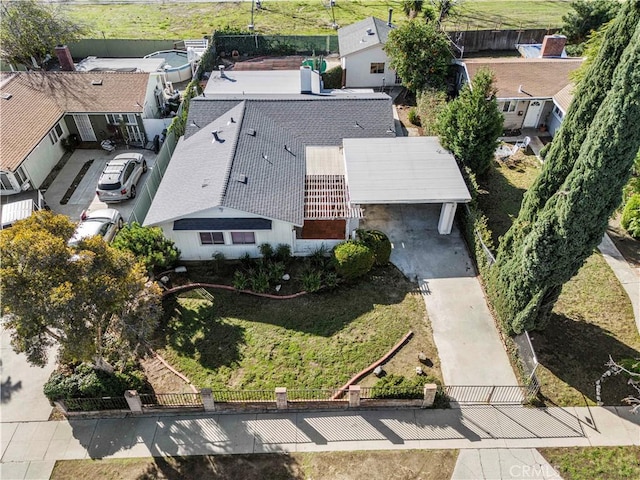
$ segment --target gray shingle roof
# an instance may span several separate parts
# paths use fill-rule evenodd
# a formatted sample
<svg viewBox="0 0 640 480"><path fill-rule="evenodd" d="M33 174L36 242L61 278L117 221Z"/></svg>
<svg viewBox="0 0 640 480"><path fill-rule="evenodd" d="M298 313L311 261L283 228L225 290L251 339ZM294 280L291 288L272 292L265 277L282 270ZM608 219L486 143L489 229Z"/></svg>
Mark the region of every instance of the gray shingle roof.
<svg viewBox="0 0 640 480"><path fill-rule="evenodd" d="M339 50L340 56L345 56L355 52L369 48L375 45L385 44L387 40L388 34L392 28L384 21L370 16L369 18L342 28L338 30ZM371 34L367 33L370 28Z"/></svg>
<svg viewBox="0 0 640 480"><path fill-rule="evenodd" d="M383 94L334 96L289 95L283 96L226 98L198 97L191 101L184 139L177 146L145 221L147 225L163 223L217 206L224 206L301 226L303 222L304 206L305 145L326 145L341 146L343 138L394 138L391 99ZM221 130L220 136L226 140L221 144L211 142L213 129ZM232 116L236 123L227 125ZM246 182L238 181L246 175Z"/></svg>

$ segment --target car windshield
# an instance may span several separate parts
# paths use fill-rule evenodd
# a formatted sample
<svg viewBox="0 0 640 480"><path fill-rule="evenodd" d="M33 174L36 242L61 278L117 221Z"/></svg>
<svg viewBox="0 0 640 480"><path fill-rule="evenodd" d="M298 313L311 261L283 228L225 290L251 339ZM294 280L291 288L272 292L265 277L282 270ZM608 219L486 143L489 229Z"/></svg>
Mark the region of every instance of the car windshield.
<svg viewBox="0 0 640 480"><path fill-rule="evenodd" d="M88 219L88 220L81 222L78 226L74 234L70 240L69 244L77 244L80 240L96 235L100 234L100 230L103 225L109 220L107 219Z"/></svg>

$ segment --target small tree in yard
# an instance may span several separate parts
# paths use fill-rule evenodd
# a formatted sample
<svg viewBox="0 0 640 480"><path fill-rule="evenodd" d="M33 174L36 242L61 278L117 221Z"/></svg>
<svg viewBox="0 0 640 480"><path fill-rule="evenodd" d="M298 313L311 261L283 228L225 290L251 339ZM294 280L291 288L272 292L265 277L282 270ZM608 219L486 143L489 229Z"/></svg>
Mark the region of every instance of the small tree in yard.
<svg viewBox="0 0 640 480"><path fill-rule="evenodd" d="M488 70L481 70L474 77L471 86L465 84L459 96L444 108L437 119L436 126L442 145L453 153L457 159L466 165L477 175L484 173L489 168L498 144L497 138L503 133L503 116L499 110L495 96L496 91L493 82L493 74Z"/></svg>
<svg viewBox="0 0 640 480"><path fill-rule="evenodd" d="M575 45L581 44L586 41L590 33L597 30L604 24L613 19L619 11L621 4L619 1L611 0L576 0L571 3L573 11L566 14L562 17L564 24L562 28L562 33L567 36L568 42ZM581 53L581 49L572 53L578 54ZM636 0L628 0L631 2Z"/></svg>
<svg viewBox="0 0 640 480"><path fill-rule="evenodd" d="M362 276L369 272L374 264L375 258L374 254L369 247L360 242L353 241L349 240L341 243L335 247L334 251L335 265L336 270L339 275L348 280L352 280Z"/></svg>
<svg viewBox="0 0 640 480"><path fill-rule="evenodd" d="M412 20L390 31L384 49L390 58L390 67L396 71L402 80L404 86L415 93L426 86L439 87L443 85L451 63L452 56L447 35L441 31L431 22L427 23L417 20Z"/></svg>
<svg viewBox="0 0 640 480"><path fill-rule="evenodd" d="M429 136L437 135L436 124L437 118L447 105L447 95L445 91L441 89L426 88L418 92L416 96L416 109L424 135Z"/></svg>
<svg viewBox="0 0 640 480"><path fill-rule="evenodd" d="M59 8L36 0L20 0L8 2L1 2L0 7L0 55L3 59L12 64L22 64L28 67L33 66L33 60L40 68L44 62L47 55L53 55L55 46L79 39L87 31L84 27L73 22L64 15Z"/></svg>
<svg viewBox="0 0 640 480"><path fill-rule="evenodd" d="M112 244L114 248L131 252L150 271L159 268L167 268L175 264L180 256L180 252L176 247L173 241L166 238L159 227L143 227L138 222L133 222L119 231Z"/></svg>
<svg viewBox="0 0 640 480"><path fill-rule="evenodd" d="M76 226L66 217L41 210L0 233L0 289L3 311L7 319L5 324L11 331L11 343L16 352L25 353L29 362L40 367L46 364L49 348L58 344L62 362L93 361L97 367L109 369L105 359L111 351L134 356L140 344L153 332L162 312L160 288L154 283L149 282L142 266L128 253L112 248L97 236L81 241L77 248L67 244Z"/></svg>

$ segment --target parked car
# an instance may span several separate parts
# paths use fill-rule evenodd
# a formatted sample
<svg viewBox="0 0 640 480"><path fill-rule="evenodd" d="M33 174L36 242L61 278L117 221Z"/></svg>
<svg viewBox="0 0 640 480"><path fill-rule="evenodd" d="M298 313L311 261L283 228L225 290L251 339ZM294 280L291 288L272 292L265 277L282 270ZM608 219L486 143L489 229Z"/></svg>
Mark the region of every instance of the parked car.
<svg viewBox="0 0 640 480"><path fill-rule="evenodd" d="M122 201L136 196L136 186L141 177L147 170L147 164L142 154L136 153L127 153L118 155L107 163L100 177L96 193L101 201L106 203Z"/></svg>
<svg viewBox="0 0 640 480"><path fill-rule="evenodd" d="M93 211L83 215L82 219L79 223L74 234L69 241L69 245L77 245L83 239L91 237L99 234L106 242L111 242L117 233L122 227L124 223L123 218L117 209L106 208Z"/></svg>

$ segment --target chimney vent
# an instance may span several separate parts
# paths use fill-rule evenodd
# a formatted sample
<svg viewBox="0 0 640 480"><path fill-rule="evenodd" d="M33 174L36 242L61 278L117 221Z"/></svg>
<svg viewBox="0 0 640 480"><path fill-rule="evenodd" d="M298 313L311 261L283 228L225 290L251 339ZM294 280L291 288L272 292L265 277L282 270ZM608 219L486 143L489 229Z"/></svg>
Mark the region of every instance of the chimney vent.
<svg viewBox="0 0 640 480"><path fill-rule="evenodd" d="M369 35L373 35L374 33L372 29L373 28L368 28L367 27L366 32Z"/></svg>
<svg viewBox="0 0 640 480"><path fill-rule="evenodd" d="M91 84L95 86L101 86L103 84L103 80L101 79L96 79L92 80Z"/></svg>
<svg viewBox="0 0 640 480"><path fill-rule="evenodd" d="M247 135L256 137L256 130L254 129L249 128L246 133Z"/></svg>
<svg viewBox="0 0 640 480"><path fill-rule="evenodd" d="M387 25L388 27L392 27L392 19L393 9L391 8L389 8L388 19Z"/></svg>
<svg viewBox="0 0 640 480"><path fill-rule="evenodd" d="M214 141L219 142L221 140L218 133L219 133L218 130L214 130L211 132L214 138Z"/></svg>
<svg viewBox="0 0 640 480"><path fill-rule="evenodd" d="M11 99L13 95L10 93L2 93L0 97L5 100L7 100Z"/></svg>
<svg viewBox="0 0 640 480"><path fill-rule="evenodd" d="M566 36L562 35L554 34L556 35L545 35L543 41L541 49L541 57L545 58L548 57L561 57L567 40Z"/></svg>
<svg viewBox="0 0 640 480"><path fill-rule="evenodd" d="M59 60L60 66L63 71L75 71L75 65L72 58L70 51L67 45L57 45L55 48L55 52Z"/></svg>

